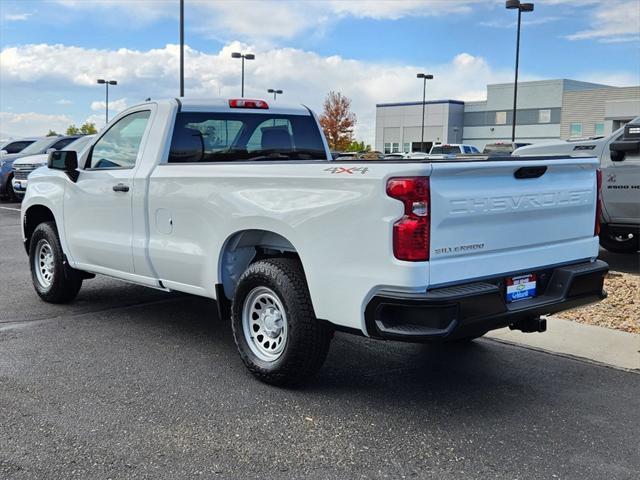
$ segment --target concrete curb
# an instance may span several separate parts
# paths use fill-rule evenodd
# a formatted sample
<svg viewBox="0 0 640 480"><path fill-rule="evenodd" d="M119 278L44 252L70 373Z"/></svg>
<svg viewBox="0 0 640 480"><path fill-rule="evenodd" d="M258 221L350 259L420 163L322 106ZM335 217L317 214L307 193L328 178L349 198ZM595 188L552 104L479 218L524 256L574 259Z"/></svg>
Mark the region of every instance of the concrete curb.
<svg viewBox="0 0 640 480"><path fill-rule="evenodd" d="M589 360L621 369L640 372L640 335L601 327L583 324L554 317L547 317L547 333L524 333L507 329L496 330L488 333L486 337L502 342L508 343L552 353Z"/></svg>

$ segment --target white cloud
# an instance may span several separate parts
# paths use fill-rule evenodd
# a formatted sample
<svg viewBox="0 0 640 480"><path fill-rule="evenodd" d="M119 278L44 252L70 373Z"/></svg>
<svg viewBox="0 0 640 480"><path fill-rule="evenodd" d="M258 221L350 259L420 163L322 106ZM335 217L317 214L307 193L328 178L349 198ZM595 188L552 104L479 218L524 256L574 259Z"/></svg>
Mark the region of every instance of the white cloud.
<svg viewBox="0 0 640 480"><path fill-rule="evenodd" d="M230 57L234 50L254 51L257 59L246 64L246 96L268 98L267 88L281 88L286 93L277 100L305 104L317 111L321 109L323 100L329 90L339 91L351 98L354 111L358 115L357 136L371 143L374 139L375 103L418 100L421 96L421 83L414 77L417 71L433 72L437 77L428 83L428 99L447 98L469 100L484 98L486 84L511 81L512 70L495 70L482 58L465 53L459 54L446 64L413 66L361 61L335 56L324 57L312 52L289 48L263 48L235 42L227 45L214 55L187 48L185 52L185 73L186 95L194 97L217 97L219 89L222 97L232 97L240 94L240 63ZM98 100L105 92L95 84L95 79L106 74L119 81L112 94L127 95L110 104L110 114L148 97L156 98L176 96L178 92L178 47L174 45L143 51L123 49L117 50L100 50L58 45L26 45L6 48L0 54L2 66L4 88L31 83L36 87L45 77L50 88L94 89L96 101L87 106L87 113L94 111L93 121L99 126L103 124L103 116L98 114L104 107L104 101Z"/></svg>
<svg viewBox="0 0 640 480"><path fill-rule="evenodd" d="M109 111L115 114L127 108L128 106L125 98L114 100L109 100ZM90 104L91 111L104 111L106 103L105 101L95 101Z"/></svg>
<svg viewBox="0 0 640 480"><path fill-rule="evenodd" d="M11 14L6 14L3 16L4 20L9 21L27 21L32 14L30 13L15 13Z"/></svg>
<svg viewBox="0 0 640 480"><path fill-rule="evenodd" d="M347 17L395 20L407 16L438 16L470 13L472 7L490 7L501 4L502 0L297 0L254 0L210 1L201 0L186 2L185 13L187 24L201 34L222 39L241 38L257 43L278 39L288 39L310 31L322 31L336 20ZM162 18L178 18L178 3L160 0L104 0L88 2L84 0L58 0L58 4L73 10L99 11L104 21L120 22L123 14L132 19L130 28L136 28Z"/></svg>
<svg viewBox="0 0 640 480"><path fill-rule="evenodd" d="M602 2L595 10L591 22L591 28L566 36L570 40L596 40L605 43L612 43L634 41L640 41L640 2L637 0L611 0L606 2Z"/></svg>
<svg viewBox="0 0 640 480"><path fill-rule="evenodd" d="M68 99L63 98L58 100L55 103L59 105L70 105L74 103L74 102Z"/></svg>
<svg viewBox="0 0 640 480"><path fill-rule="evenodd" d="M15 137L28 136L39 136L47 134L50 129L60 133L65 131L68 126L73 122L71 118L65 115L56 115L32 112L21 113L5 112L0 112L0 131L9 136Z"/></svg>

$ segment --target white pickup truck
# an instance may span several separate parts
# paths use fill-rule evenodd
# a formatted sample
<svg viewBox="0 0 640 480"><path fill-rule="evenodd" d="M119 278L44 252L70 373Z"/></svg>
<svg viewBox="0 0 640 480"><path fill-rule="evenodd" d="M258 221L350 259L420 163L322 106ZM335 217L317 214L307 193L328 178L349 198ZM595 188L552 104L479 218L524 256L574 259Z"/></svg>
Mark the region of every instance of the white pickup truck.
<svg viewBox="0 0 640 480"><path fill-rule="evenodd" d="M614 131L610 136L581 140L572 140L537 144L523 147L514 151L513 156L564 155L594 157L599 159L603 178L600 243L607 250L620 253L634 253L640 250L640 117L637 117L624 127Z"/></svg>
<svg viewBox="0 0 640 480"><path fill-rule="evenodd" d="M539 316L601 300L607 264L598 260L598 184L597 159L552 157L489 161L484 157L450 161L333 161L316 117L307 107L271 107L261 99L206 100L172 99L144 103L120 113L82 152L61 151L50 154L48 165L31 173L22 209L23 237L37 294L48 303L73 300L84 280L98 273L159 289L179 291L216 299L221 318L230 318L240 355L252 374L274 385L302 382L321 367L335 329L377 338L416 342L472 339L492 329L509 326L525 331L545 331L545 320Z"/></svg>

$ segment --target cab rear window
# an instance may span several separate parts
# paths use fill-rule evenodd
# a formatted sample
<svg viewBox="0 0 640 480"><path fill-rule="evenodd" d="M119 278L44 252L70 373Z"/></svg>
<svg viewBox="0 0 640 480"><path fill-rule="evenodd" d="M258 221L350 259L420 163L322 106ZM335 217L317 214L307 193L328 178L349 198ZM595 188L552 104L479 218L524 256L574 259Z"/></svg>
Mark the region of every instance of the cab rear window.
<svg viewBox="0 0 640 480"><path fill-rule="evenodd" d="M291 115L213 112L179 112L177 116L168 161L170 163L189 163L243 161L277 161L326 159L324 145L315 119L310 115Z"/></svg>

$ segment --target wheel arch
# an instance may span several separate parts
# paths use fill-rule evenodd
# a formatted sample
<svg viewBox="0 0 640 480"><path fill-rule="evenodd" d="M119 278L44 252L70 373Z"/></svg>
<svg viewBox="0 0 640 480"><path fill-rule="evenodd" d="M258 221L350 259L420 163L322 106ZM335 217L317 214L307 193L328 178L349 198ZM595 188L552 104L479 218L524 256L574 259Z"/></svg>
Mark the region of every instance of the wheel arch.
<svg viewBox="0 0 640 480"><path fill-rule="evenodd" d="M232 299L234 294L237 283L241 275L254 260L278 256L291 256L299 258L299 251L289 239L274 231L259 229L245 229L231 234L223 244L218 261L218 276L221 287L217 289L217 296L224 293L225 299L218 298L218 301Z"/></svg>
<svg viewBox="0 0 640 480"><path fill-rule="evenodd" d="M31 237L34 231L39 224L50 221L53 221L57 229L57 224L55 216L52 210L46 206L41 204L33 204L25 210L23 221L24 246L28 255L29 252L29 246Z"/></svg>

